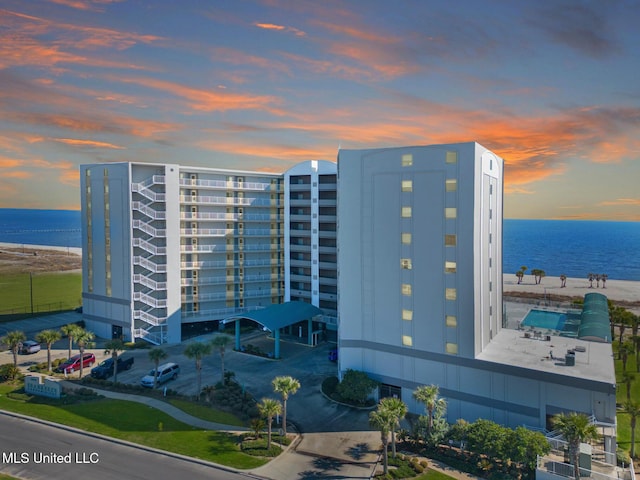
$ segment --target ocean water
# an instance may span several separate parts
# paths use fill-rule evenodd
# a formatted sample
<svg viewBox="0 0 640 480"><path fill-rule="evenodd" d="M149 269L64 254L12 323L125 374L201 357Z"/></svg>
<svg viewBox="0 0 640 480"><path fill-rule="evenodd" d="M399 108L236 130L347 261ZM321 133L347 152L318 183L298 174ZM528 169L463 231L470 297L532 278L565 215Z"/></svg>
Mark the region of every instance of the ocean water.
<svg viewBox="0 0 640 480"><path fill-rule="evenodd" d="M529 269L543 269L548 276L557 276L564 274L569 277L586 278L589 273L606 273L609 279L640 281L640 222L573 221L551 220L522 220L506 219L503 225L503 271L508 274L517 272L523 265ZM0 209L0 242L68 247L81 247L81 228L80 211L57 210Z"/></svg>
<svg viewBox="0 0 640 480"><path fill-rule="evenodd" d="M81 247L81 222L80 211L62 210L10 209L0 209L0 242L23 244L43 245L65 247Z"/></svg>
<svg viewBox="0 0 640 480"><path fill-rule="evenodd" d="M533 269L541 269L549 276L558 276L564 274L569 277L586 278L589 273L607 274L609 279L640 281L640 222L579 221L575 220L503 220L503 273L515 273L523 266L527 266L529 272Z"/></svg>

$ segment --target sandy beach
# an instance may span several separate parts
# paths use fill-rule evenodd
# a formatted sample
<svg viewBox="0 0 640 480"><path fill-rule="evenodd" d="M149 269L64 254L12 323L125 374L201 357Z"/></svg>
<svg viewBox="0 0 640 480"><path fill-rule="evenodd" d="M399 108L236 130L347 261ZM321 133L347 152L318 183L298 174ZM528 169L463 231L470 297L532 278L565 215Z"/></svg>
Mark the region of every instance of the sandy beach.
<svg viewBox="0 0 640 480"><path fill-rule="evenodd" d="M516 295L526 293L535 294L540 297L548 296L575 297L584 297L585 294L594 292L602 294L612 301L623 302L640 306L640 282L610 279L606 281L606 287L602 288L602 281L597 288L595 281L590 283L587 278L567 278L565 287L561 287L561 278L551 276L543 277L541 283L536 285L533 276L525 275L521 284L518 284L518 278L513 274L503 274L503 296Z"/></svg>

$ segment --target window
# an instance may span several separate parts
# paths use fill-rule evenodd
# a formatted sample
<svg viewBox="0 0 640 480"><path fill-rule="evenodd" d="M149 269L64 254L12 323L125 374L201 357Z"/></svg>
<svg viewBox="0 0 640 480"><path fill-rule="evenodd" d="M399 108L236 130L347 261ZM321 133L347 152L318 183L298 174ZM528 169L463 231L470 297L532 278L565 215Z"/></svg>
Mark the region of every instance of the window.
<svg viewBox="0 0 640 480"><path fill-rule="evenodd" d="M412 347L413 345L412 337L408 335L403 335L402 338L402 342L404 346Z"/></svg>
<svg viewBox="0 0 640 480"><path fill-rule="evenodd" d="M445 273L455 273L457 267L456 262L449 261L445 261Z"/></svg>
<svg viewBox="0 0 640 480"><path fill-rule="evenodd" d="M456 246L457 242L457 236L454 234L449 234L445 235L445 245L448 246Z"/></svg>
<svg viewBox="0 0 640 480"><path fill-rule="evenodd" d="M457 355L458 353L458 345L454 343L446 343L446 353Z"/></svg>
<svg viewBox="0 0 640 480"><path fill-rule="evenodd" d="M457 327L457 317L452 315L446 315L445 320L446 326L449 327Z"/></svg>
<svg viewBox="0 0 640 480"><path fill-rule="evenodd" d="M449 208L445 208L445 218L450 219L455 219L457 216L457 209L454 207L447 207Z"/></svg>
<svg viewBox="0 0 640 480"><path fill-rule="evenodd" d="M412 288L411 284L402 284L401 287L401 291L403 295L407 296L411 296L412 292Z"/></svg>
<svg viewBox="0 0 640 480"><path fill-rule="evenodd" d="M401 237L402 244L409 245L411 244L412 238L412 234L410 233L403 233L402 232Z"/></svg>
<svg viewBox="0 0 640 480"><path fill-rule="evenodd" d="M413 312L412 310L404 309L402 311L402 320L411 321L412 321L413 316Z"/></svg>
<svg viewBox="0 0 640 480"><path fill-rule="evenodd" d="M446 154L446 163L449 164L453 164L457 163L457 152L453 151L447 151Z"/></svg>
<svg viewBox="0 0 640 480"><path fill-rule="evenodd" d="M402 166L405 167L412 166L413 164L413 158L412 154L403 154L402 157Z"/></svg>
<svg viewBox="0 0 640 480"><path fill-rule="evenodd" d="M456 191L457 189L457 180L455 179L446 179L445 183L446 191L449 192Z"/></svg>
<svg viewBox="0 0 640 480"><path fill-rule="evenodd" d="M412 180L403 180L401 184L402 188L402 192L412 192Z"/></svg>
<svg viewBox="0 0 640 480"><path fill-rule="evenodd" d="M457 296L457 292L455 288L446 288L445 291L445 296L446 300L456 300Z"/></svg>
<svg viewBox="0 0 640 480"><path fill-rule="evenodd" d="M401 268L404 269L411 270L412 268L412 263L411 259L401 259Z"/></svg>
<svg viewBox="0 0 640 480"><path fill-rule="evenodd" d="M401 216L404 218L411 218L412 214L412 208L408 206L403 206L401 212Z"/></svg>

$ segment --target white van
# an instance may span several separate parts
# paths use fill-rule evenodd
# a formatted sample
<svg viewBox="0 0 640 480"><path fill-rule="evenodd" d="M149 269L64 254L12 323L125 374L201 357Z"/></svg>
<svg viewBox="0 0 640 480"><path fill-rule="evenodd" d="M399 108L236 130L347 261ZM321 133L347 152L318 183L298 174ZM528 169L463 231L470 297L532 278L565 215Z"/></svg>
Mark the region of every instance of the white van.
<svg viewBox="0 0 640 480"><path fill-rule="evenodd" d="M174 363L166 363L158 367L157 383L159 385L171 379L175 379L180 372L180 368L178 364ZM140 384L144 387L152 388L154 385L155 369L152 369L148 375L144 376L141 380Z"/></svg>

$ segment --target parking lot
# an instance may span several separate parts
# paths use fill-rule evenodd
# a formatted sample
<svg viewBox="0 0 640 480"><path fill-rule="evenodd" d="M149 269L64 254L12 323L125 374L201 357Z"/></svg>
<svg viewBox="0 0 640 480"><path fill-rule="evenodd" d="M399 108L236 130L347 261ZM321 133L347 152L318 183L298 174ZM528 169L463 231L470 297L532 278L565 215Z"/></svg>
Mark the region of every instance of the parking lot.
<svg viewBox="0 0 640 480"><path fill-rule="evenodd" d="M367 411L357 411L328 401L321 393L321 383L328 376L337 375L337 364L329 360L328 353L336 345L327 343L314 347L292 342L281 341L281 360L276 360L233 351L232 345L227 347L224 360L225 370L234 372L236 380L259 401L264 397L279 398L279 394L274 394L271 382L277 375L290 375L299 380L302 385L298 392L290 397L288 404L288 419L302 431L308 432L358 430L369 430ZM163 386L185 395L196 395L197 375L194 359L187 358L183 353L187 344L194 341L210 341L217 333L213 333L176 345L162 347L169 356L161 363L174 362L180 364L181 372L177 379L166 382ZM121 352L123 358L134 356L134 366L129 370L118 373L118 381L138 385L141 378L154 368L154 364L149 358L147 348ZM219 350L214 349L202 362L202 386L213 385L222 379ZM274 350L273 340L263 331L257 330L241 336L242 345L250 343L267 352ZM25 370L31 365L46 361L46 347L40 353L18 356L19 366ZM62 339L52 347L52 360L68 357L68 339ZM97 363L111 356L104 354L103 341L98 340L95 348L86 350L95 353ZM0 353L0 364L12 362L11 352L5 351ZM74 372L69 378L77 378L80 372ZM91 368L84 368L84 375L88 375ZM79 353L75 347L72 354Z"/></svg>

